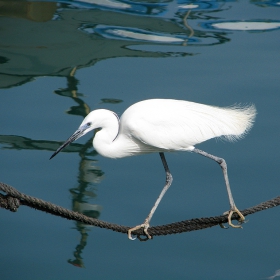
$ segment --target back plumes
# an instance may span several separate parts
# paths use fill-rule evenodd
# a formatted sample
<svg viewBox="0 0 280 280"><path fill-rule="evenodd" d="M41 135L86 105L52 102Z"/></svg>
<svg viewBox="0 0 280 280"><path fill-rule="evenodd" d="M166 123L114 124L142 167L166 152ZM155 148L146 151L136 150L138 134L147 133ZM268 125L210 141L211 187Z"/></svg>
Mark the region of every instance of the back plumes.
<svg viewBox="0 0 280 280"><path fill-rule="evenodd" d="M128 134L146 144L150 146L159 148L165 150L191 150L193 146L212 138L222 137L228 140L232 140L240 138L251 128L256 114L256 110L254 105L243 107L239 106L225 107L219 107L201 104L182 100L162 99L152 99L139 102L133 105L126 110L121 118L122 128Z"/></svg>
<svg viewBox="0 0 280 280"><path fill-rule="evenodd" d="M228 107L218 107L205 105L201 104L201 106L196 106L193 113L197 127L200 132L201 133L195 132L197 144L212 138L216 138L221 137L226 140L232 141L237 140L245 136L252 126L254 122L256 114L256 109L254 105L245 106L237 105L232 106Z"/></svg>
<svg viewBox="0 0 280 280"><path fill-rule="evenodd" d="M237 140L245 136L248 131L250 130L253 125L256 115L256 109L254 105L243 106L239 105L235 105L224 109L228 112L227 113L222 120L228 128L230 132L223 134L223 135L226 140L232 141Z"/></svg>

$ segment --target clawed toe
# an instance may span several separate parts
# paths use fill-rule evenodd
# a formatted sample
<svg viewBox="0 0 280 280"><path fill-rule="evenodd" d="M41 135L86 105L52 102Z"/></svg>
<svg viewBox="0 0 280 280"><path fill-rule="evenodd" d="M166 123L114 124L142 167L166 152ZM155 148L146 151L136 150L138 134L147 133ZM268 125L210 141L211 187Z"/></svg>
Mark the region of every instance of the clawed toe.
<svg viewBox="0 0 280 280"><path fill-rule="evenodd" d="M230 227L225 226L221 223L219 223L219 226L223 229L228 229Z"/></svg>
<svg viewBox="0 0 280 280"><path fill-rule="evenodd" d="M242 228L241 224L246 223L245 218L239 210L234 206L231 210L224 213L224 214L228 214L228 222L229 226L233 227L234 228ZM233 214L235 213L239 216L238 223L237 225L233 224L231 219ZM225 228L229 228L224 226L225 225L220 224L221 227L227 229Z"/></svg>
<svg viewBox="0 0 280 280"><path fill-rule="evenodd" d="M147 237L147 239L139 239L142 241L150 239L152 239L152 236L148 233L149 223L146 222L142 224L134 227L128 230L128 238L131 240L135 240L136 238L137 237L133 238L132 236L132 232L137 230L141 228L143 228L143 230L145 234Z"/></svg>

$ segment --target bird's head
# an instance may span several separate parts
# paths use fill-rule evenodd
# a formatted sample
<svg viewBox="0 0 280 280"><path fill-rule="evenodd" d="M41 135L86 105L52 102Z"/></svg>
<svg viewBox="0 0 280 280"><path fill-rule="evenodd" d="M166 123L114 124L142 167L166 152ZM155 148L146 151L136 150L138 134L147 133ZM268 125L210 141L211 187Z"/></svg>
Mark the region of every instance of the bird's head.
<svg viewBox="0 0 280 280"><path fill-rule="evenodd" d="M73 142L87 133L96 128L96 126L94 122L93 123L93 118L92 114L93 112L89 113L91 114L88 114L79 127L61 146L54 152L50 158L51 159L56 155L63 149L71 143Z"/></svg>
<svg viewBox="0 0 280 280"><path fill-rule="evenodd" d="M117 129L118 131L118 123L119 119L115 113L108 110L103 109L99 109L91 112L87 115L77 130L59 147L53 154L50 158L51 159L60 152L60 151L71 143L84 135L94 129L99 129L101 128L110 126L110 124L116 122Z"/></svg>

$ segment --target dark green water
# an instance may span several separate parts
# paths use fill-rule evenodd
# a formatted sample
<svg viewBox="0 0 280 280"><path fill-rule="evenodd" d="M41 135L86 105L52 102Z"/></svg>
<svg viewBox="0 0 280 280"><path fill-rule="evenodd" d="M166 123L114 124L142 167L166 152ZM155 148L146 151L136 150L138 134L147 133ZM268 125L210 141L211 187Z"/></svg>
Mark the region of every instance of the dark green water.
<svg viewBox="0 0 280 280"><path fill-rule="evenodd" d="M4 1L0 13L0 106L1 110L0 131L0 180L25 193L76 211L81 211L102 220L132 226L143 222L163 186L165 178L159 156L154 154L114 160L101 157L93 149L91 143L93 134L85 136L49 162L52 152L76 130L88 112L97 108L106 108L121 114L130 105L140 100L152 98L166 98L181 99L219 106L254 103L258 111L254 127L245 138L233 143L213 139L196 147L227 159L230 181L237 206L242 210L279 195L279 151L278 147L280 122L279 106L280 56L280 6L278 1L206 1L196 2L156 1L123 2L105 1L81 1L44 2ZM279 233L279 208L275 208L252 215L242 230L236 229L223 230L219 227L184 234L153 238L150 242L129 241L125 235L69 221L22 206L16 214L1 209L0 267L2 279L259 279L272 276L280 266ZM174 181L152 219L151 225L164 224L192 218L220 215L229 208L225 185L219 165L197 155L188 153L166 154Z"/></svg>

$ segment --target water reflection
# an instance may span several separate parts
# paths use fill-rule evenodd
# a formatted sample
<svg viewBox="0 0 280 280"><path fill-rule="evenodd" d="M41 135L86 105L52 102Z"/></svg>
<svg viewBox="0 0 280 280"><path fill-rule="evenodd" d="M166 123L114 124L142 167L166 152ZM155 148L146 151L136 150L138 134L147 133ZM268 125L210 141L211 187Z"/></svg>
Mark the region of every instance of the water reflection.
<svg viewBox="0 0 280 280"><path fill-rule="evenodd" d="M58 95L66 97L70 97L73 100L78 104L77 106L73 106L69 109L67 111L68 114L75 115L79 115L83 117L84 118L90 111L90 110L89 106L79 97L83 97L83 94L79 93L78 92L78 88L77 86L79 82L74 76L77 68L75 67L66 78L67 78L67 87L62 89L55 90L54 93Z"/></svg>
<svg viewBox="0 0 280 280"><path fill-rule="evenodd" d="M271 280L275 278L276 277L280 276L280 269L279 269L275 271L274 275L271 276L267 278L262 278L265 279L270 279Z"/></svg>
<svg viewBox="0 0 280 280"><path fill-rule="evenodd" d="M12 17L26 19L36 22L46 22L52 19L55 12L57 8L57 6L55 2L38 2L16 1L5 1L1 0L0 3L1 6L0 15L6 17Z"/></svg>
<svg viewBox="0 0 280 280"><path fill-rule="evenodd" d="M184 28L176 24L176 22L166 21L162 18L146 17L139 17L140 9L136 9L138 16L133 15L129 13L126 14L120 13L119 9L109 11L102 6L97 6L92 3L91 9L77 9L74 1L70 4L62 2L58 4L48 2L49 5L43 2L23 2L23 4L18 6L6 1L2 1L3 11L0 18L1 26L0 35L4 43L0 44L1 60L0 88L7 88L20 85L24 83L32 81L35 77L42 76L60 76L69 77L74 66L78 69L91 66L101 60L116 57L171 57L172 53L160 53L129 49L128 47L140 43L129 40L129 44L123 37L116 40L108 39L95 32L90 33L86 32L85 26L90 26L94 29L95 26L113 26L118 25L125 29L130 28L145 30L149 26L153 26L153 33L159 33L164 31L172 37L174 34L185 33ZM45 16L40 19L39 14L36 22L32 20L26 10L40 10L40 8L45 10L46 14L52 14L47 22L45 22Z"/></svg>
<svg viewBox="0 0 280 280"><path fill-rule="evenodd" d="M102 100L101 98L101 103L102 103L117 104L123 102L123 101L119 99L115 99L103 98Z"/></svg>
<svg viewBox="0 0 280 280"><path fill-rule="evenodd" d="M92 141L90 140L85 144L76 144L69 146L66 152L73 152L78 153L80 157L78 174L77 179L78 186L69 190L72 197L72 210L83 214L93 218L98 218L102 209L101 205L89 203L91 199L96 197L96 185L103 179L104 173L97 164L97 161L91 158L96 155L96 151L92 151ZM36 140L20 136L6 135L0 135L0 144L2 145L2 149L25 150L44 150L53 151L60 146L61 142L42 140ZM89 226L79 222L75 222L75 229L77 229L81 235L80 243L77 245L74 253L75 259L70 261L73 264L83 267L81 253L86 244L87 234Z"/></svg>
<svg viewBox="0 0 280 280"><path fill-rule="evenodd" d="M185 1L140 1L93 0L83 1L36 2L22 1L5 1L1 0L0 18L1 26L0 35L2 39L0 46L1 58L0 88L7 88L20 85L30 81L39 76L62 76L67 77L70 86L74 87L75 79L71 79L71 71L91 66L104 59L120 57L142 57L159 58L195 55L187 46L203 46L219 44L229 42L229 32L233 30L227 23L219 21L219 12L232 8L226 2L214 1L199 1L192 3ZM269 22L258 20L258 25L267 26L261 30L267 30L269 25L279 26L277 22ZM241 24L233 20L229 23L237 28ZM248 26L252 26L252 22L246 21ZM154 45L153 49L147 48ZM60 94L68 94L61 91ZM165 46L164 50L160 46Z"/></svg>
<svg viewBox="0 0 280 280"><path fill-rule="evenodd" d="M139 29L133 28L125 28L113 26L104 26L100 25L93 27L86 25L81 27L81 30L90 34L96 33L104 37L109 39L135 41L147 42L160 43L182 44L188 39L181 36L171 36L167 34L151 32ZM192 40L193 43L196 40Z"/></svg>
<svg viewBox="0 0 280 280"><path fill-rule="evenodd" d="M93 218L98 218L102 209L101 205L90 203L90 200L96 197L95 187L100 183L104 176L104 172L99 168L97 161L92 158L97 155L94 149L93 151L92 138L84 144L79 144L75 143L67 148L66 152L77 152L80 158L77 179L77 186L69 190L72 197L72 210ZM25 150L42 150L55 151L61 144L62 142L46 140L36 140L21 136L9 135L0 135L0 143L2 149ZM76 69L75 67L67 78L67 87L55 91L56 94L69 98L75 101L78 105L70 108L66 113L77 115L84 117L90 112L90 108L80 97L84 96L78 93L78 88L77 86L79 82L74 76ZM76 247L74 253L74 259L69 259L68 262L79 267L84 267L81 254L87 243L87 231L89 230L89 226L79 222L75 222L75 229L77 229L81 236L79 243ZM116 100L104 99L100 102L115 103L123 102L120 100Z"/></svg>
<svg viewBox="0 0 280 280"><path fill-rule="evenodd" d="M0 13L1 28L0 33L2 40L0 47L1 57L0 88L6 88L20 85L30 81L39 76L63 76L68 77L74 66L78 69L91 66L101 60L113 57L168 57L194 55L186 46L191 45L212 45L225 43L229 41L229 31L236 30L270 30L279 28L279 23L265 20L249 21L231 21L223 22L219 21L218 13L231 8L226 2L218 1L198 1L194 3L180 0L155 2L151 1L129 1L101 0L44 2L14 1L2 1ZM252 4L264 6L277 5L276 1L252 1ZM144 47L152 45L163 45L167 46L164 51L159 47L152 51ZM174 44L179 50L174 52Z"/></svg>
<svg viewBox="0 0 280 280"><path fill-rule="evenodd" d="M95 188L95 184L98 184L103 178L104 172L96 165L97 161L86 159L88 158L84 156L83 151L87 152L87 149L82 149L79 154L81 158L79 165L78 186L69 190L72 195L72 210L83 214L92 218L98 218L102 209L102 205L87 203L89 197L94 198L96 197ZM75 228L80 234L80 240L73 253L74 259L69 259L68 262L76 266L80 267L84 267L82 255L82 252L86 245L87 241L89 226L80 222L75 222ZM91 141L88 141L90 147L92 147Z"/></svg>
<svg viewBox="0 0 280 280"><path fill-rule="evenodd" d="M190 46L211 46L229 42L231 33L237 30L263 32L279 29L280 23L276 21L246 19L241 21L234 18L226 21L222 18L220 12L231 9L227 1L197 1L193 3L185 0L141 1L127 1L105 0L32 2L28 1L1 1L0 14L0 34L1 38L0 49L0 88L9 88L33 81L38 76L58 76L66 78L67 84L64 88L54 90L55 94L71 99L76 104L67 109L68 114L80 116L84 118L91 110L90 106L83 100L84 95L78 91L79 80L74 75L81 68L94 66L98 62L109 58L128 57L141 57L158 58L191 56L196 54L191 50ZM90 203L96 196L96 187L104 177L104 173L94 158L96 154L92 147L91 139L85 145L74 143L66 147L63 152L79 154L79 164L76 187L69 190L72 201L72 209L95 218L99 217L102 209L101 205ZM2 149L25 150L42 150L55 151L62 143L58 141L39 140L17 135L0 135L0 142ZM79 231L81 238L74 252L74 258L67 261L73 265L83 267L82 253L87 243L88 227L76 221L75 228ZM279 5L279 1L251 1L252 5L263 7ZM123 101L119 99L102 98L99 102L116 104Z"/></svg>
<svg viewBox="0 0 280 280"><path fill-rule="evenodd" d="M219 21L221 22L216 22L208 23L206 26L209 28L211 28L223 30L246 31L266 31L278 29L280 28L280 22L274 21L224 21Z"/></svg>
<svg viewBox="0 0 280 280"><path fill-rule="evenodd" d="M280 7L280 3L279 0L269 0L271 1L267 0L269 1L263 0L251 0L251 2L258 6L263 7Z"/></svg>
<svg viewBox="0 0 280 280"><path fill-rule="evenodd" d="M83 214L93 218L98 218L102 209L101 205L89 203L91 199L96 197L96 186L103 179L104 173L97 164L97 161L92 159L96 154L92 147L92 140L90 140L85 144L79 144L75 143L67 148L67 153L71 152L78 153L80 157L78 174L77 177L77 187L73 188L69 190L72 197L72 210ZM36 140L21 136L7 135L0 135L0 143L2 149L25 150L42 150L55 151L61 144L61 142L44 140ZM74 255L77 259L70 261L77 266L78 262L82 268L83 265L81 255L82 249L86 244L87 233L89 226L79 222L75 222L76 226L75 227L81 235L80 243L77 246Z"/></svg>

